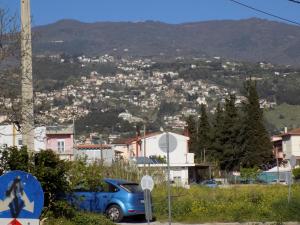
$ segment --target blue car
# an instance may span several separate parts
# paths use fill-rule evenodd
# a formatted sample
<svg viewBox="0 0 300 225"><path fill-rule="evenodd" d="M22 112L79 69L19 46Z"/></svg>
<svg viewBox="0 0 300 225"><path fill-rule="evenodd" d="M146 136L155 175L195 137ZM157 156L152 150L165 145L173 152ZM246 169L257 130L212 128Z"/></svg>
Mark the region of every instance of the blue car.
<svg viewBox="0 0 300 225"><path fill-rule="evenodd" d="M109 219L115 222L120 222L124 217L136 215L140 215L145 214L144 199L144 194L138 183L136 183L118 179L104 179L103 184L98 191L76 190L71 194L67 195L67 201L72 205L81 210L97 213L102 213L107 215Z"/></svg>

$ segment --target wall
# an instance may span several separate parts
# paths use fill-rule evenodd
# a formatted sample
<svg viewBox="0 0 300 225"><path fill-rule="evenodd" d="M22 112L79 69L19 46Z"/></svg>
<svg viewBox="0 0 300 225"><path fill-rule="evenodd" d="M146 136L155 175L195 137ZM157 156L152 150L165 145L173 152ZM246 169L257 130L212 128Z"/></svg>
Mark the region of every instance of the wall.
<svg viewBox="0 0 300 225"><path fill-rule="evenodd" d="M78 153L80 156L86 155L87 157L87 161L90 163L96 161L100 161L101 159L101 150L99 149L80 149L79 148ZM103 149L102 151L103 163L107 165L111 165L114 159L115 159L115 155L113 150L111 149Z"/></svg>
<svg viewBox="0 0 300 225"><path fill-rule="evenodd" d="M59 154L62 154L58 152L58 140L64 140L65 142L65 150L63 154L68 154L73 155L73 135L69 134L50 134L52 135L47 134L47 138L46 147L48 149L50 149L54 151Z"/></svg>
<svg viewBox="0 0 300 225"><path fill-rule="evenodd" d="M289 136L284 136L282 140L282 144L284 155L285 153L285 158L290 158L291 152L292 154L292 150L291 137Z"/></svg>
<svg viewBox="0 0 300 225"><path fill-rule="evenodd" d="M174 136L177 142L177 145L174 151L170 152L170 164L179 164L194 163L194 158L192 153L188 153L188 137L170 132L171 133L169 134ZM146 156L148 157L152 155L163 156L167 157L167 153L161 150L159 146L159 140L164 133L146 138ZM140 156L144 156L144 139L142 139L142 150L140 154Z"/></svg>
<svg viewBox="0 0 300 225"><path fill-rule="evenodd" d="M123 159L127 160L126 159L128 160L131 156L129 148L126 144L114 144L112 148L115 151L119 151L123 153L121 154L123 158Z"/></svg>
<svg viewBox="0 0 300 225"><path fill-rule="evenodd" d="M291 154L295 156L300 156L300 136L296 135L298 136L294 135L296 136L291 136L291 147L292 151Z"/></svg>

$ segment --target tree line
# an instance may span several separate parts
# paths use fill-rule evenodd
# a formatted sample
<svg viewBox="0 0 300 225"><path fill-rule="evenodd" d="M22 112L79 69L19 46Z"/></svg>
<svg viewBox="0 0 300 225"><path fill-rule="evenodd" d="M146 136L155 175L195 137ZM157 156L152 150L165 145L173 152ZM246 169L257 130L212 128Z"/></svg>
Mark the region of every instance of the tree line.
<svg viewBox="0 0 300 225"><path fill-rule="evenodd" d="M190 151L194 153L197 161L203 161L217 164L221 170L228 171L238 171L242 168L253 168L258 167L262 169L269 168L273 162L272 146L269 135L263 123L263 111L260 107L258 94L256 88L256 82L250 80L244 83L244 95L245 99L239 107L236 103L236 98L234 94L230 94L225 100L224 104L219 103L214 114L209 118L205 105L201 105L201 109L199 115L195 116L188 116L187 122L190 139L189 143Z"/></svg>

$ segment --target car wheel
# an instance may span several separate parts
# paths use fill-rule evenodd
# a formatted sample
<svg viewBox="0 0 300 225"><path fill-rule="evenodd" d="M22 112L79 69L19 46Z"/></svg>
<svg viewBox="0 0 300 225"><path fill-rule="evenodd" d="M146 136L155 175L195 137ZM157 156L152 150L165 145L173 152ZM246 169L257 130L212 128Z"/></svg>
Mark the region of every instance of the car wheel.
<svg viewBox="0 0 300 225"><path fill-rule="evenodd" d="M106 214L109 219L114 222L120 222L123 218L123 213L121 208L117 205L112 205L107 209Z"/></svg>

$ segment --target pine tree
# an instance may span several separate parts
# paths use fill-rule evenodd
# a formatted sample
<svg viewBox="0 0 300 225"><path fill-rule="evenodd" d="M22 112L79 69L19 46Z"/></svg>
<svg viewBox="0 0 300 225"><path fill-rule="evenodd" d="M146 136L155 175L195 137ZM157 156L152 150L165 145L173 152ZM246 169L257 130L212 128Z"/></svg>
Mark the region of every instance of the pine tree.
<svg viewBox="0 0 300 225"><path fill-rule="evenodd" d="M208 149L210 149L210 126L206 110L206 106L203 104L201 104L200 115L199 121L198 124L198 156L201 155L203 156L203 159L210 158L212 154L209 151L208 153Z"/></svg>
<svg viewBox="0 0 300 225"><path fill-rule="evenodd" d="M256 83L250 80L245 84L246 96L247 100L244 104L243 109L244 113L243 124L243 128L241 132L241 143L242 147L243 155L241 163L243 167L252 168L256 166L261 166L266 163L270 162L272 158L272 148L269 136L264 126L263 121L263 112L261 108L260 110L259 97L256 88Z"/></svg>
<svg viewBox="0 0 300 225"><path fill-rule="evenodd" d="M223 122L221 142L223 147L223 152L220 159L220 168L223 170L230 171L239 169L240 160L241 154L238 139L241 125L240 124L240 120L239 116L238 111L235 105L236 99L235 95L232 94L226 99L225 104L224 120Z"/></svg>
<svg viewBox="0 0 300 225"><path fill-rule="evenodd" d="M209 151L211 153L210 160L213 161L220 161L222 157L223 151L222 137L223 121L224 117L224 113L221 107L220 103L218 103L215 114L213 120L211 130L211 141L210 139L211 145Z"/></svg>
<svg viewBox="0 0 300 225"><path fill-rule="evenodd" d="M186 121L187 122L187 126L188 134L190 139L189 140L189 152L196 153L197 151L197 145L198 147L197 138L197 129L196 122L193 116L189 116Z"/></svg>

